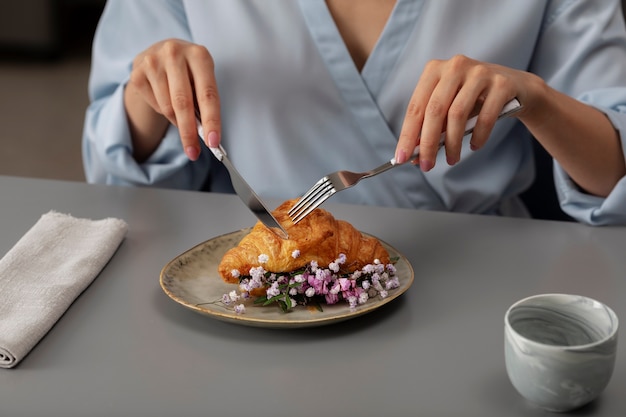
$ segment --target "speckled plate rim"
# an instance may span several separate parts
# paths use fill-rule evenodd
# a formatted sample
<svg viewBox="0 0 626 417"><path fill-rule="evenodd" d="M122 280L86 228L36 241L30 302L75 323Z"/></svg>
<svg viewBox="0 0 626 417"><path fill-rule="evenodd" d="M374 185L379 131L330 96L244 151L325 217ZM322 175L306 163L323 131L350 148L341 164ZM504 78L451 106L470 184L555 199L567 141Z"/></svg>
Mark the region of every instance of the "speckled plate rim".
<svg viewBox="0 0 626 417"><path fill-rule="evenodd" d="M246 312L239 315L218 301L221 295L237 288L234 284L224 283L218 272L218 264L225 252L238 244L243 237L251 231L250 227L218 236L201 243L184 252L167 263L160 272L160 286L167 296L176 302L193 311L218 320L248 326L274 328L292 328L321 326L354 318L373 311L394 300L408 290L414 281L414 271L407 258L390 245L379 239L388 252L391 258L398 258L395 265L400 283L399 287L389 291L389 295L383 299L377 297L359 306L352 312L345 303L323 306L323 312L299 307L287 313L283 313L277 306L256 306L251 302L246 303ZM212 294L203 296L206 291L212 292Z"/></svg>

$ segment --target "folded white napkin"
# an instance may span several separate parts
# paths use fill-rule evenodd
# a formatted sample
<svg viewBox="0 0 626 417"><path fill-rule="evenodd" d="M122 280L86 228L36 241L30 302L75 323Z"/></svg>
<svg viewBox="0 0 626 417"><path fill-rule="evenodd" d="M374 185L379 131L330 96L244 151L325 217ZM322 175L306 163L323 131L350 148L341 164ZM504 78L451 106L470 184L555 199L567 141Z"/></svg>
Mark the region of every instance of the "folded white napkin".
<svg viewBox="0 0 626 417"><path fill-rule="evenodd" d="M0 261L0 367L12 368L23 359L64 313L77 297L95 278L113 255L124 238L128 227L123 220L111 218L100 220L81 219L52 211L43 215L37 222Z"/></svg>

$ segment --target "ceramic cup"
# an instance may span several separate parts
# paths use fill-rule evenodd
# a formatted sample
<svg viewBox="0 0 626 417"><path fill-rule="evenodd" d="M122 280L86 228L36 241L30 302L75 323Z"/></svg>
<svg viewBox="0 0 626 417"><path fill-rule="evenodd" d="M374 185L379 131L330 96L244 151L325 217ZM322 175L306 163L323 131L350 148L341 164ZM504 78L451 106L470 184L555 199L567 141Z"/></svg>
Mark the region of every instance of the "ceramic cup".
<svg viewBox="0 0 626 417"><path fill-rule="evenodd" d="M616 354L618 327L618 317L609 307L595 300L583 296L562 294L542 294L523 299L512 305L507 311L505 317L505 358L507 373L513 385L522 396L543 409L560 412L568 411L583 406L596 398L604 390L612 375Z"/></svg>

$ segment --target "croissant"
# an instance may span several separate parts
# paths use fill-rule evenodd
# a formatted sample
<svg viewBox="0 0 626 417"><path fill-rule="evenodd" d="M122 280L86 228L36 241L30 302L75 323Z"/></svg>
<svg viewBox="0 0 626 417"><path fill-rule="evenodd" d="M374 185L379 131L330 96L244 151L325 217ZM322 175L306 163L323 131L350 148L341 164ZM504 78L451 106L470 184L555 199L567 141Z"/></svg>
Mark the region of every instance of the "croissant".
<svg viewBox="0 0 626 417"><path fill-rule="evenodd" d="M389 255L378 239L363 235L348 222L336 219L326 210L317 208L295 225L288 216L288 210L295 204L296 200L287 200L274 210L273 214L289 235L289 239L282 239L260 222L256 223L249 234L244 237L237 246L227 250L218 267L219 274L226 283L238 283L238 274L233 274L234 269L243 276L248 275L251 268L260 266L259 255L267 255L268 259L262 266L267 271L278 273L288 273L299 269L307 265L312 261L316 261L320 267L324 267L335 261L341 253L346 256L346 261L341 268L346 272L352 272L372 263L376 259L385 264L390 262ZM299 250L299 257L292 256L295 250Z"/></svg>

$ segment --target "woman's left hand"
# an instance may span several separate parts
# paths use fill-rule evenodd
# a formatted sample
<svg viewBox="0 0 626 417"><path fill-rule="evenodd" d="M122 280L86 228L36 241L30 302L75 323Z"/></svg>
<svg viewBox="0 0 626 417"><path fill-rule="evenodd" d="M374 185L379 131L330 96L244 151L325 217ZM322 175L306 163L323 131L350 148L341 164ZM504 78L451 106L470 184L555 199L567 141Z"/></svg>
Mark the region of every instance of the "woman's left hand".
<svg viewBox="0 0 626 417"><path fill-rule="evenodd" d="M453 165L459 162L466 121L477 112L478 117L470 142L471 149L477 150L485 144L502 109L507 102L516 97L521 103L525 103L529 83L534 75L498 65L478 61L459 55L447 60L433 60L426 65L410 100L396 150L395 158L398 163L406 162L416 146L420 146L419 165L423 171L429 171L435 164L441 133L446 131L445 151L448 164Z"/></svg>

